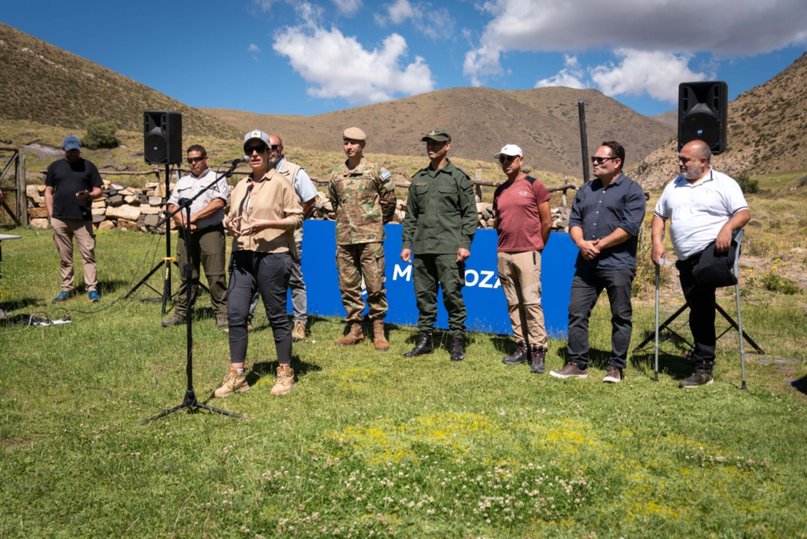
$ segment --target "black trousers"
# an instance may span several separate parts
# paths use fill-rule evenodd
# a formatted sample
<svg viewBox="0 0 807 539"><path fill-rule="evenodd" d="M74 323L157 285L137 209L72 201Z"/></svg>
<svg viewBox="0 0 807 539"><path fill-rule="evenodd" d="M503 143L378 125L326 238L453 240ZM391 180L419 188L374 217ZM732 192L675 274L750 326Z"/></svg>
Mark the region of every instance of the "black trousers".
<svg viewBox="0 0 807 539"><path fill-rule="evenodd" d="M676 263L683 292L689 307L689 324L695 346L692 356L696 369L704 370L711 373L715 360L716 338L715 326L716 310L716 288L696 284L692 271L700 256L699 252L685 260L680 260Z"/></svg>
<svg viewBox="0 0 807 539"><path fill-rule="evenodd" d="M286 305L287 289L293 261L289 253L263 253L251 251L234 251L231 258L227 299L230 354L231 363L245 362L248 342L247 322L250 303L256 289L261 295L272 330L279 364L290 364L292 347L291 328Z"/></svg>

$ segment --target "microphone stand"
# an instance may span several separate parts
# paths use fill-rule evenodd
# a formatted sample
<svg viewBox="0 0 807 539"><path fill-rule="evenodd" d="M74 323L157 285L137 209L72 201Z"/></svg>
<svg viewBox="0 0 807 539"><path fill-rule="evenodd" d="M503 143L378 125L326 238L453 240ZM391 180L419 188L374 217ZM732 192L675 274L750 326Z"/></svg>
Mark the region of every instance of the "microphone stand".
<svg viewBox="0 0 807 539"><path fill-rule="evenodd" d="M161 412L140 422L142 424L146 424L183 409L187 409L189 413L194 413L201 409L236 418L243 418L243 415L213 407L198 401L193 386L192 377L193 364L192 353L193 349L192 322L194 307L192 300L194 286L192 282L193 268L193 258L191 245L192 233L190 229L191 207L193 202L213 186L218 184L219 179L230 177L242 159L233 160L228 171L221 175L191 198L183 198L178 201L178 207L175 211L170 213L166 210L166 216L163 221L168 227L168 222L173 216L181 211L185 211L185 222L188 226L181 231L185 236L187 257L185 265L182 269L184 278L188 284L186 288L187 313L186 318L186 377L187 383L186 392L182 403L174 407Z"/></svg>

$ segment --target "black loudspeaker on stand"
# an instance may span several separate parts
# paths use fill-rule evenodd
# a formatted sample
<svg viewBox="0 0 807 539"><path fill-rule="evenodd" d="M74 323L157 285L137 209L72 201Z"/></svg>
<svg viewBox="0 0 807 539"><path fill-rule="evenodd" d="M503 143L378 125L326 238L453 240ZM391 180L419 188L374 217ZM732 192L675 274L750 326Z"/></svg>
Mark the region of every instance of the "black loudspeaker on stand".
<svg viewBox="0 0 807 539"><path fill-rule="evenodd" d="M186 287L186 299L188 308L186 318L186 379L187 383L186 392L182 403L141 421L141 424L145 424L186 408L190 414L202 409L236 418L243 418L242 415L213 407L203 403L198 402L193 386L193 360L192 356L193 350L192 325L194 306L192 296L194 287L190 283L193 277L193 250L190 246L193 232L188 227L180 232L185 234L187 256L185 266L182 270L184 278L188 280L189 286ZM221 178L228 177L233 173L238 164L238 159L231 164L229 170L217 178L193 197L180 199L177 210L172 213L166 212L164 222L167 226L174 214L182 211L186 211L185 223L190 223L191 215L191 206L194 200L218 183Z"/></svg>
<svg viewBox="0 0 807 539"><path fill-rule="evenodd" d="M170 165L182 163L182 113L162 111L144 111L144 160L150 164L165 164L165 195L167 200L170 192ZM156 292L148 283L153 274L161 269L165 269L163 285L161 314L165 316L168 300L172 297L171 288L171 272L172 266L176 261L172 254L170 238L170 219L164 219L166 234L166 256L157 264L136 284L124 295L124 299L128 299L142 286L147 286Z"/></svg>
<svg viewBox="0 0 807 539"><path fill-rule="evenodd" d="M726 128L727 124L728 100L727 84L722 81L709 81L707 82L687 82L679 84L678 131L678 151L691 140L700 139L707 143L714 154L720 153L726 150L727 146Z"/></svg>

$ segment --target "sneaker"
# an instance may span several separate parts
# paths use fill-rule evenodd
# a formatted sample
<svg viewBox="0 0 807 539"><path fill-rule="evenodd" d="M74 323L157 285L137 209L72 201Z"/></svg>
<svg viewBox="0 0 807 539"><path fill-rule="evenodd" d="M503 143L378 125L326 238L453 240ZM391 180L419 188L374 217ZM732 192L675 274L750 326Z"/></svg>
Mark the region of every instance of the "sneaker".
<svg viewBox="0 0 807 539"><path fill-rule="evenodd" d="M571 362L567 363L563 369L559 371L550 371L550 376L561 379L576 378L582 379L587 378L588 374L586 369L580 369L575 363Z"/></svg>
<svg viewBox="0 0 807 539"><path fill-rule="evenodd" d="M516 349L513 353L502 358L502 363L509 365L517 365L525 363L527 360L527 350L526 346L524 342L519 342Z"/></svg>
<svg viewBox="0 0 807 539"><path fill-rule="evenodd" d="M239 373L235 369L230 369L228 373L223 380L222 385L213 392L213 397L218 398L223 398L237 392L247 392L250 388L246 381L246 376L243 372Z"/></svg>
<svg viewBox="0 0 807 539"><path fill-rule="evenodd" d="M90 302L95 303L99 302L101 298L100 294L95 290L93 290L88 293L88 298Z"/></svg>
<svg viewBox="0 0 807 539"><path fill-rule="evenodd" d="M276 380L270 392L271 395L276 396L285 395L291 392L294 386L294 373L290 365L278 365L276 372Z"/></svg>
<svg viewBox="0 0 807 539"><path fill-rule="evenodd" d="M695 370L695 372L689 377L679 382L679 388L693 388L705 385L709 385L713 383L713 377L711 373L701 370Z"/></svg>
<svg viewBox="0 0 807 539"><path fill-rule="evenodd" d="M52 301L53 303L57 303L67 301L70 297L70 293L67 291L61 291Z"/></svg>
<svg viewBox="0 0 807 539"><path fill-rule="evenodd" d="M624 378L623 370L612 365L608 365L606 371L606 375L603 379L603 382L608 383L620 383Z"/></svg>
<svg viewBox="0 0 807 539"><path fill-rule="evenodd" d="M292 331L292 338L293 342L298 342L304 340L306 336L306 326L305 322L299 321L295 321Z"/></svg>
<svg viewBox="0 0 807 539"><path fill-rule="evenodd" d="M186 322L185 316L175 314L175 315L170 318L161 321L162 327L171 327L179 325L184 325Z"/></svg>

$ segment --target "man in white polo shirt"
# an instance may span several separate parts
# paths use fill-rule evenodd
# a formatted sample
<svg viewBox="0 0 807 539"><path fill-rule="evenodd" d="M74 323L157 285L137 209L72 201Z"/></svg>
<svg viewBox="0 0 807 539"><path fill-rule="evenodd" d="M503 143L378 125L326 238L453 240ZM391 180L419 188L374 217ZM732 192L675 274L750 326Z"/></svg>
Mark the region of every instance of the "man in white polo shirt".
<svg viewBox="0 0 807 539"><path fill-rule="evenodd" d="M665 223L669 218L671 240L676 253L681 286L690 309L689 323L695 346L692 356L694 363L694 373L679 384L682 389L712 384L716 342L715 325L716 302L714 286L697 281L693 275L693 270L704 251L714 242L717 253L725 253L730 249L733 231L746 225L750 218L750 210L739 185L733 178L710 168L711 150L702 140L693 140L683 146L678 155L680 175L667 185L655 207L651 228L652 242L652 260L658 266L665 253L664 241Z"/></svg>

